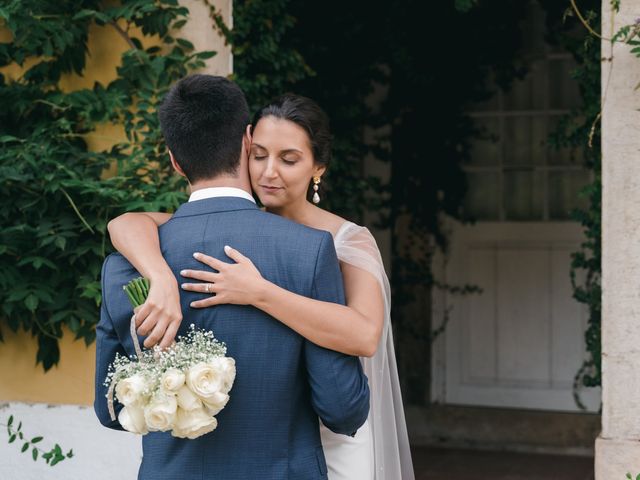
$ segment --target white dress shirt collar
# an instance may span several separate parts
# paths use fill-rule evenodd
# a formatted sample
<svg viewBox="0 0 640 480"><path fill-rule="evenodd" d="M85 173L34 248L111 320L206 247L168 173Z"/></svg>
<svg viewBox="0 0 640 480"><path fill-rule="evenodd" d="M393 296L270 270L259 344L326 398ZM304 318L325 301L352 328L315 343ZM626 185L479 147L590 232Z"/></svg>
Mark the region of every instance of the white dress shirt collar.
<svg viewBox="0 0 640 480"><path fill-rule="evenodd" d="M203 188L195 191L190 195L188 202L218 197L240 197L255 203L254 198L249 193L242 189L233 187L211 187L207 188Z"/></svg>

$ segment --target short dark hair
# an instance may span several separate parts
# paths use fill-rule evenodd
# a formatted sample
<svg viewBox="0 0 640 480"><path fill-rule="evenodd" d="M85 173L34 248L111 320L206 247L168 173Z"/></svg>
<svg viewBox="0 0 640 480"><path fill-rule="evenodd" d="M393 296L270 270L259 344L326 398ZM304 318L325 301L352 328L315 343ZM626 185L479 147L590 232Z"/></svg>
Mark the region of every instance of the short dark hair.
<svg viewBox="0 0 640 480"><path fill-rule="evenodd" d="M237 174L242 146L242 139L249 121L249 110L245 96L239 86L224 77L200 74L193 74L182 79L172 86L159 109L160 124L167 146L191 183L223 174Z"/></svg>
<svg viewBox="0 0 640 480"><path fill-rule="evenodd" d="M291 93L287 93L277 98L262 108L255 114L252 124L255 128L260 119L271 116L293 122L304 129L309 139L314 157L314 163L327 167L331 160L332 138L327 114L323 111L317 103L309 98Z"/></svg>

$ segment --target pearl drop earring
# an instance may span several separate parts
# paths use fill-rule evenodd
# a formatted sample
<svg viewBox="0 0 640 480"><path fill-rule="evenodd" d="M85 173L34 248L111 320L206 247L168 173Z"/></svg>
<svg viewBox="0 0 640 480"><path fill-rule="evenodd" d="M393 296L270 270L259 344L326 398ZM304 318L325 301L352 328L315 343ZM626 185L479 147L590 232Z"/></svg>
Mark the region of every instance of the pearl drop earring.
<svg viewBox="0 0 640 480"><path fill-rule="evenodd" d="M317 177L313 177L313 184L314 182L313 188L314 192L312 200L314 204L318 204L320 201L320 197L318 193L319 185L321 181L321 177L315 176Z"/></svg>

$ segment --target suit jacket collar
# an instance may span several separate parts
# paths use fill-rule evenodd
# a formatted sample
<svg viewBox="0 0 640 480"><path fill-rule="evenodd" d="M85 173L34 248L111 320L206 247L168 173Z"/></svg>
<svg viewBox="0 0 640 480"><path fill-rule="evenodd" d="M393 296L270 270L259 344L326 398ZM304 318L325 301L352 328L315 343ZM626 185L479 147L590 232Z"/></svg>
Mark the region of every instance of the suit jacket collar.
<svg viewBox="0 0 640 480"><path fill-rule="evenodd" d="M221 212L244 210L256 210L259 208L253 201L239 197L215 197L188 202L181 205L173 215L175 217L183 217Z"/></svg>

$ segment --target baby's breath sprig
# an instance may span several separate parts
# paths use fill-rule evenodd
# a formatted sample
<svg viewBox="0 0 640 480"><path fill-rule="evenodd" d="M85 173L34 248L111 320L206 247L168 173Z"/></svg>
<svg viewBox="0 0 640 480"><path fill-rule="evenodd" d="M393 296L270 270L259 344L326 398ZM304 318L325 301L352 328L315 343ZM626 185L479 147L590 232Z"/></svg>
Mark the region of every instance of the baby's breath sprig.
<svg viewBox="0 0 640 480"><path fill-rule="evenodd" d="M150 287L150 283L148 279L141 277L139 277L126 284L123 288L133 306L134 309L141 305L145 302L149 292Z"/></svg>
<svg viewBox="0 0 640 480"><path fill-rule="evenodd" d="M148 381L149 388L148 395L153 395L160 387L160 380L163 373L170 369L187 370L192 366L202 362L210 362L213 358L226 356L227 350L225 343L216 339L211 331L196 330L195 324L191 324L186 335L177 337L177 341L170 347L164 350L157 346L150 350L144 350L139 358L134 355L130 358L117 353L114 361L109 367L104 384L108 388L112 382L118 383L119 381L137 374L144 376Z"/></svg>

